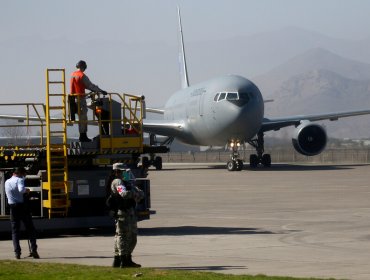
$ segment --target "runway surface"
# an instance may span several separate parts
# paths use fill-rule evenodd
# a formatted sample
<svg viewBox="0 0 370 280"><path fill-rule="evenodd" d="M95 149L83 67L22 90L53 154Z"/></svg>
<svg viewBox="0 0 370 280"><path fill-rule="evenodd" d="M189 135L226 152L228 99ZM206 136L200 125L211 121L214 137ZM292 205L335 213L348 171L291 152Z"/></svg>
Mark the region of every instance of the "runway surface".
<svg viewBox="0 0 370 280"><path fill-rule="evenodd" d="M301 277L333 277L343 279L370 279L370 165L275 165L270 169L245 170L238 172L228 172L223 165L201 164L167 164L162 171L150 170L152 207L156 212L149 221L140 222L138 244L134 254L134 260L146 267L169 269L196 270L236 274L252 274L283 275ZM112 265L113 236L109 233L94 235L94 231L89 235L46 238L39 240L39 252L44 262L78 263L92 265ZM10 240L1 240L0 245L0 259L13 259L12 245ZM26 252L27 242L22 240L22 249Z"/></svg>

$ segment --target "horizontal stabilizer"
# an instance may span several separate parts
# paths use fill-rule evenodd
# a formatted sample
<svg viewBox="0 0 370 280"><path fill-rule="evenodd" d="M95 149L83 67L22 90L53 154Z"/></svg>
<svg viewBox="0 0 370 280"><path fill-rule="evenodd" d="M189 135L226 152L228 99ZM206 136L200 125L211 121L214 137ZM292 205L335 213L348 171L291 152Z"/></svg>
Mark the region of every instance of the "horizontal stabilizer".
<svg viewBox="0 0 370 280"><path fill-rule="evenodd" d="M178 122L171 122L163 120L145 120L143 124L143 128L144 132L167 136L173 136L175 137L178 133L178 132L183 130L184 126L182 123Z"/></svg>
<svg viewBox="0 0 370 280"><path fill-rule="evenodd" d="M162 109L148 108L146 108L146 112L158 114L164 114L165 111Z"/></svg>
<svg viewBox="0 0 370 280"><path fill-rule="evenodd" d="M27 120L32 121L46 122L45 118L41 117L34 116L16 115L0 115L0 119L17 120L19 122L23 122Z"/></svg>

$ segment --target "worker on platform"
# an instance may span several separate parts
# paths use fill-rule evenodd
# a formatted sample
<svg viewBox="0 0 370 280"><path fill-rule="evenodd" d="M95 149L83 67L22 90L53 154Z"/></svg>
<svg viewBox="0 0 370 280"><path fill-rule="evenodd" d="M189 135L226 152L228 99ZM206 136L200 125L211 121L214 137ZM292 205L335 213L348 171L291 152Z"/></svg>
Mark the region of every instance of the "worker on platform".
<svg viewBox="0 0 370 280"><path fill-rule="evenodd" d="M111 184L111 189L112 195L118 196L117 211L115 218L116 227L114 251L114 258L113 267L141 267L141 265L132 261L132 254L137 242L137 230L136 203L137 203L144 198L144 194L135 184L136 181L134 176L130 170L122 163L113 163L113 169L116 179L113 180Z"/></svg>
<svg viewBox="0 0 370 280"><path fill-rule="evenodd" d="M84 73L87 67L86 61L80 60L76 65L77 70L71 74L70 93L73 94L78 94L77 98L79 105L79 130L80 136L79 138L80 142L92 142L87 136L87 112L88 110L86 100L85 89L88 89L94 92L99 92L106 96L107 92L101 89L96 85L92 83L89 79ZM70 98L70 100L74 100L74 98ZM74 121L74 113L72 119Z"/></svg>
<svg viewBox="0 0 370 280"><path fill-rule="evenodd" d="M23 167L19 167L15 169L12 177L5 181L5 190L9 205L10 209L10 217L12 233L12 238L14 249L16 259L20 259L21 255L20 238L20 225L22 221L27 232L30 243L30 256L36 259L40 258L37 249L36 236L36 232L35 228L33 224L32 217L30 210L24 196L29 192L29 189L25 188L24 181L26 171Z"/></svg>

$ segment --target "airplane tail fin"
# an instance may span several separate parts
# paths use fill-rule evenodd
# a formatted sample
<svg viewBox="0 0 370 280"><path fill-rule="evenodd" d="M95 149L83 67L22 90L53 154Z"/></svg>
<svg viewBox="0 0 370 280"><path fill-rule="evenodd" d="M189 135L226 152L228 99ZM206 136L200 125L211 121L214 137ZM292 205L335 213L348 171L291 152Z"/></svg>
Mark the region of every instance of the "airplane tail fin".
<svg viewBox="0 0 370 280"><path fill-rule="evenodd" d="M184 44L183 39L182 27L181 20L180 9L178 6L179 31L180 38L180 43L179 62L180 70L181 86L182 88L186 88L189 87L188 75L187 71L186 60Z"/></svg>

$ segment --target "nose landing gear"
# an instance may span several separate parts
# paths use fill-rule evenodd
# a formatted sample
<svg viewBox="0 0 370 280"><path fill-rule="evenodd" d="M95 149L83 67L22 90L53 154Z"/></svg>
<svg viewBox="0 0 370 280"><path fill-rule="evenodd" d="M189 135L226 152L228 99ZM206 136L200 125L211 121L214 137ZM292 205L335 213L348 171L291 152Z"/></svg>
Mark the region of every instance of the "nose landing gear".
<svg viewBox="0 0 370 280"><path fill-rule="evenodd" d="M232 141L231 142L229 145L232 149L231 156L230 154L231 160L227 162L227 167L228 171L240 171L242 170L244 165L242 160L238 158L240 157L239 151L240 143L241 142L236 142Z"/></svg>

